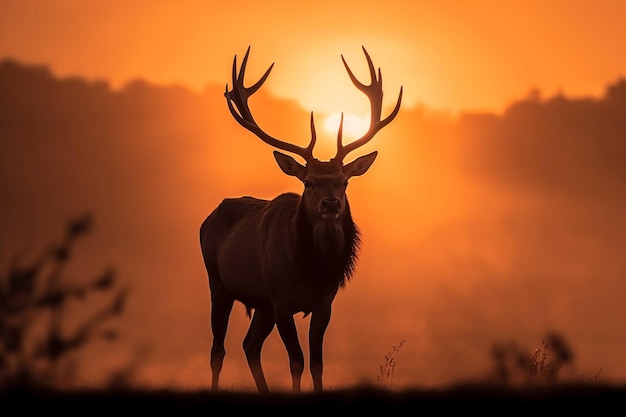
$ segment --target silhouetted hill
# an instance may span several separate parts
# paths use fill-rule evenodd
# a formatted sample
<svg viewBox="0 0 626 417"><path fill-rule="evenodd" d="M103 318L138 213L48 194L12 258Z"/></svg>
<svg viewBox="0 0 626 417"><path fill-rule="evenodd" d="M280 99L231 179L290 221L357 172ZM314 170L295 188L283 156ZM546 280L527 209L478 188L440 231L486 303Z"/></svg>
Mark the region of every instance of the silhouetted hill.
<svg viewBox="0 0 626 417"><path fill-rule="evenodd" d="M24 189L15 190L15 183L7 180L9 173L22 172L20 181L25 182L38 170L70 170L81 176L93 174L97 183L138 174L169 181L167 172L200 152L205 152L207 175L213 175L210 153L217 149L221 160L225 155L245 152L246 147L224 145L234 139L222 135L224 121L232 127L232 120L217 117L225 114L222 87L210 86L202 96L178 86L164 87L137 80L130 82L120 91L112 91L105 81L89 82L79 78L55 79L48 68L24 66L10 59L0 64L0 107L1 151L4 156L2 174L4 201L15 200ZM454 141L462 165L469 174L481 176L515 187L529 187L552 193L589 193L618 191L614 184L624 179L626 147L626 81L622 79L609 86L604 97L574 99L558 96L543 100L537 95L511 104L503 115L464 113L458 122L439 122L438 133L451 127L450 141ZM291 103L274 100L271 106L257 106L257 117L268 121L268 129L277 128L308 136L308 123L286 122L293 119L304 120L303 116L288 116L301 110ZM422 131L429 122L420 109L406 109L403 114L404 126L415 131L416 135L404 135L412 141L430 141L429 132ZM71 158L78 168L73 169L65 162ZM237 135L248 135L235 128ZM282 115L277 120L271 114Z"/></svg>
<svg viewBox="0 0 626 417"><path fill-rule="evenodd" d="M502 116L465 114L458 125L458 136L468 171L511 187L519 187L555 195L572 195L583 198L624 199L622 184L626 174L626 80L621 79L608 87L604 97L596 99L588 98L571 99L560 95L542 100L537 92L526 99L512 104Z"/></svg>

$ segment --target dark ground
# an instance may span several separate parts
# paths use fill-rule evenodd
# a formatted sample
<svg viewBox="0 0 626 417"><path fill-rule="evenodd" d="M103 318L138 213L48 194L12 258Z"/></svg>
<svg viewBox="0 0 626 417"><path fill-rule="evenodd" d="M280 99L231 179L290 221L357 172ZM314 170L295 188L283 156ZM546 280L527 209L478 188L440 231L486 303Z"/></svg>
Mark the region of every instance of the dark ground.
<svg viewBox="0 0 626 417"><path fill-rule="evenodd" d="M131 410L138 410L143 414L147 412L173 410L180 412L187 407L195 411L211 414L216 408L232 410L257 410L264 409L289 410L303 414L361 409L387 412L412 410L419 412L441 411L448 407L456 412L466 413L471 410L495 411L508 414L526 410L537 412L563 412L570 409L577 411L588 410L596 413L623 410L626 403L626 386L605 386L594 384L544 387L507 388L499 387L459 386L442 389L419 389L393 392L367 387L328 391L321 394L309 393L296 394L286 393L274 393L264 396L251 392L224 391L216 393L205 391L174 391L170 390L148 391L125 390L89 391L24 390L16 389L0 391L0 410L27 411L31 408L48 412L54 411L87 413Z"/></svg>

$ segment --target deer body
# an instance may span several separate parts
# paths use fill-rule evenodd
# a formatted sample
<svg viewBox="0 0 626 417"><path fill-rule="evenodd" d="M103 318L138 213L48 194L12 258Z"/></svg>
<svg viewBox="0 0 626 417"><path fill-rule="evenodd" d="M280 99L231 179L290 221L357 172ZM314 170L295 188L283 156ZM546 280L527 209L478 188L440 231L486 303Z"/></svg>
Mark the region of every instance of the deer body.
<svg viewBox="0 0 626 417"><path fill-rule="evenodd" d="M291 315L301 312L309 314L333 299L339 287L343 285L346 278L344 272L355 256L358 239L358 233L348 211L342 219L342 225L329 225L330 235L323 236L333 240L343 239L340 250L342 257L324 257L318 248L326 243L314 243L314 231L306 221L303 213L299 214L300 196L293 193L285 193L270 201L246 197L224 200L206 220L201 228L202 244L206 264L215 266L213 274L209 275L210 279L219 279L226 290L245 305L248 311L267 305L285 303L282 307ZM337 231L338 226L346 229Z"/></svg>
<svg viewBox="0 0 626 417"><path fill-rule="evenodd" d="M372 121L370 129L362 138L345 146L341 143L342 123L339 129L337 155L329 161L320 161L314 158L315 130L311 114L311 142L306 149L274 138L261 130L253 119L247 104L248 97L257 90L270 73L271 66L260 81L248 89L242 85L249 48L237 77L235 60L233 64L233 90L225 93L230 111L236 121L270 145L300 155L307 163L303 165L288 155L274 151L276 161L283 172L300 180L305 185L302 194L284 193L271 200L248 197L224 199L205 220L200 229L200 242L211 294L211 322L213 337L211 353L212 389L217 389L225 352L224 343L229 317L235 300L243 303L252 319L242 346L259 393L269 392L261 366L260 355L264 341L276 326L288 354L294 391L299 391L304 365L304 356L300 346L293 316L297 313L311 314L309 333L310 367L315 391L322 391L322 353L324 334L331 318L331 305L338 291L353 274L360 241L358 229L352 218L346 192L349 178L364 174L376 159L377 152L362 156L347 164L342 162L347 153L367 142L398 113L401 100L402 89L393 113L381 122L380 115L382 96L381 82L376 78L372 63L365 50L372 77L372 86L359 84L346 65L353 82L368 95L372 104Z"/></svg>

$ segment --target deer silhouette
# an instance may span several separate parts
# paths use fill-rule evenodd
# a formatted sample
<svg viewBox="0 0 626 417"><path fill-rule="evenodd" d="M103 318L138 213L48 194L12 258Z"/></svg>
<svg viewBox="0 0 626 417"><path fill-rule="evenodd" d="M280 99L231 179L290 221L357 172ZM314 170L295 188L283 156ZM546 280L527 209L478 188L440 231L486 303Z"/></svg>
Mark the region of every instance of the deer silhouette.
<svg viewBox="0 0 626 417"><path fill-rule="evenodd" d="M377 155L377 150L344 165L346 155L367 143L399 113L402 97L402 86L393 111L381 121L383 91L380 68L377 75L369 55L363 46L372 82L368 86L358 81L342 56L342 61L353 84L369 98L371 109L371 121L369 129L362 137L346 145L342 143L343 115L338 129L336 155L328 161L321 161L313 157L316 135L312 112L310 117L311 139L306 148L274 138L263 131L255 121L248 105L248 98L257 91L266 80L274 64L269 67L260 80L250 87L244 87L244 74L250 50L249 46L238 71L236 54L232 66L232 91L226 86L225 95L230 113L239 124L273 147L300 156L305 162L304 166L289 155L274 150L275 161L283 172L300 180L304 186L302 194L284 193L271 200L248 197L224 199L204 221L200 229L200 244L208 277L211 299L211 323L213 338L211 351L212 389L217 390L225 353L224 342L231 311L235 300L244 304L251 322L243 343L246 358L259 393L269 392L260 359L263 343L276 325L288 355L294 392L299 392L305 363L293 316L301 312L306 316L311 314L309 329L310 368L315 392L323 391L323 338L331 317L331 305L337 293L353 275L360 242L359 230L352 217L346 193L348 181L351 177L363 175L371 166Z"/></svg>

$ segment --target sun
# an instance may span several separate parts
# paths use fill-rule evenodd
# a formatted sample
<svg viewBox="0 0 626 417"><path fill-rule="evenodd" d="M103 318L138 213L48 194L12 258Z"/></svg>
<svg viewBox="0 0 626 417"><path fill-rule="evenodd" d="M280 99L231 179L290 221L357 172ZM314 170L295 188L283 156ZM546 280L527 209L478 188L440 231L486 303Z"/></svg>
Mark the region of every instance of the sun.
<svg viewBox="0 0 626 417"><path fill-rule="evenodd" d="M358 138L364 135L368 130L370 122L370 115L361 117L353 114L343 114L343 138L350 140ZM341 119L341 113L333 113L327 116L324 121L324 129L328 134L336 135L338 131Z"/></svg>

